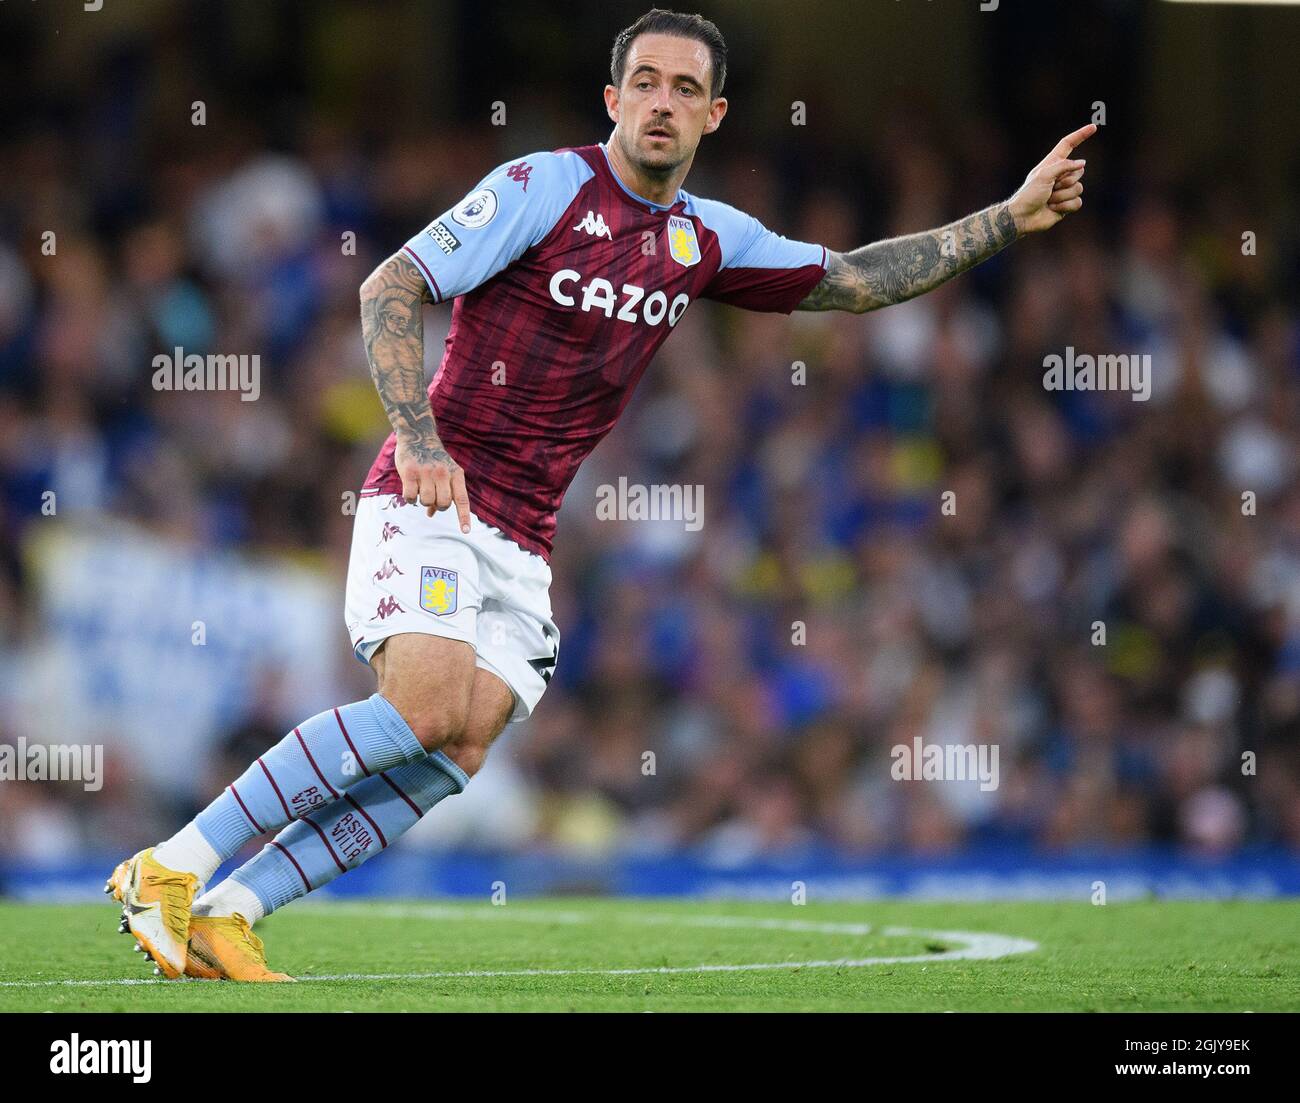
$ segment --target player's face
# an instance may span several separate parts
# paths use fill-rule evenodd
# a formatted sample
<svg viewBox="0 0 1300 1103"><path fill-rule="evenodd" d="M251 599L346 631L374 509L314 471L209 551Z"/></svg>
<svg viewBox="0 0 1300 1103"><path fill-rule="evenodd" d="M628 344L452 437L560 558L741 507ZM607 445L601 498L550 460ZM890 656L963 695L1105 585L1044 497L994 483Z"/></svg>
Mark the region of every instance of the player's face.
<svg viewBox="0 0 1300 1103"><path fill-rule="evenodd" d="M727 100L710 98L712 68L710 50L697 40L668 35L648 34L638 36L630 47L621 88L605 90L607 105L616 122L615 137L628 160L652 173L669 173L691 160L703 134L715 130L726 110Z"/></svg>

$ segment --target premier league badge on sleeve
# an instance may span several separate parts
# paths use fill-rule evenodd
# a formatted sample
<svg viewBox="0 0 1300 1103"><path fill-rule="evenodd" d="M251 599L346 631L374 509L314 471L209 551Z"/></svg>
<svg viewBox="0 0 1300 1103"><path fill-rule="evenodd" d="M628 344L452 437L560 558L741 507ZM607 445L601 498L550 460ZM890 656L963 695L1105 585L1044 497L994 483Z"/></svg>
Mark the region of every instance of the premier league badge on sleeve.
<svg viewBox="0 0 1300 1103"><path fill-rule="evenodd" d="M691 219L678 216L669 216L667 227L669 249L672 259L684 267L690 267L698 263L702 257L694 225Z"/></svg>
<svg viewBox="0 0 1300 1103"><path fill-rule="evenodd" d="M496 194L491 188L485 188L466 198L451 214L452 219L458 224L470 229L479 228L490 223L497 213L498 203Z"/></svg>
<svg viewBox="0 0 1300 1103"><path fill-rule="evenodd" d="M436 615L445 616L455 613L457 609L457 571L426 566L421 568L420 607Z"/></svg>

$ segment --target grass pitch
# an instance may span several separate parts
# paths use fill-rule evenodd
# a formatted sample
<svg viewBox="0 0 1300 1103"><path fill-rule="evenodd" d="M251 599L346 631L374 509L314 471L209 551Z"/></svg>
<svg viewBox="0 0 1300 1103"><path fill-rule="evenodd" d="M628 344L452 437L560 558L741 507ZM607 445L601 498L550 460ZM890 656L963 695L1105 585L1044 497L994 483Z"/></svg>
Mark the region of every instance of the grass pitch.
<svg viewBox="0 0 1300 1103"><path fill-rule="evenodd" d="M491 905L417 902L298 905L259 923L271 966L301 979L291 986L155 980L127 936L117 934L118 909L111 904L48 906L0 903L0 1011L719 1011L1245 1011L1300 1010L1300 902L1162 902L1113 904L892 902L781 904L569 898Z"/></svg>

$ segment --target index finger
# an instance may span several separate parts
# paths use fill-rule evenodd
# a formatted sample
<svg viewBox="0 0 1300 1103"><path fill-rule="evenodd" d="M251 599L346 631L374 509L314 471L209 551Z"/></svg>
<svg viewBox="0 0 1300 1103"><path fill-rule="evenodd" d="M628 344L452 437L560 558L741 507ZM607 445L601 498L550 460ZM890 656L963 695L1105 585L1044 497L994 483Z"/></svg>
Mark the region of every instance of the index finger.
<svg viewBox="0 0 1300 1103"><path fill-rule="evenodd" d="M470 530L470 517L469 502L463 469L457 468L453 473L451 482L452 496L460 522L462 532L467 534Z"/></svg>
<svg viewBox="0 0 1300 1103"><path fill-rule="evenodd" d="M1096 123L1089 123L1062 138L1049 156L1055 159L1067 158L1071 152L1086 139L1094 134L1098 129Z"/></svg>

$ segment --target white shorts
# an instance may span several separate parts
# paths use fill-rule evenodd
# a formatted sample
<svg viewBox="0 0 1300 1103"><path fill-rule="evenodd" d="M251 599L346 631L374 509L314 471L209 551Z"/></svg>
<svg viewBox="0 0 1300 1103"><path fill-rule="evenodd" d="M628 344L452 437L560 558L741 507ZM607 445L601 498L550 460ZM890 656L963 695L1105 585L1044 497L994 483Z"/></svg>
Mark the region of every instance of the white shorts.
<svg viewBox="0 0 1300 1103"><path fill-rule="evenodd" d="M427 516L425 507L408 504L397 493L361 491L354 527L346 589L345 618L356 658L367 663L387 637L403 633L430 634L466 642L476 649L476 665L500 677L516 698L512 721L525 720L541 698L557 663L560 634L553 621L549 595L551 572L546 560L524 549L499 530L472 516L470 534L462 534L454 507Z"/></svg>

